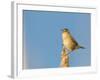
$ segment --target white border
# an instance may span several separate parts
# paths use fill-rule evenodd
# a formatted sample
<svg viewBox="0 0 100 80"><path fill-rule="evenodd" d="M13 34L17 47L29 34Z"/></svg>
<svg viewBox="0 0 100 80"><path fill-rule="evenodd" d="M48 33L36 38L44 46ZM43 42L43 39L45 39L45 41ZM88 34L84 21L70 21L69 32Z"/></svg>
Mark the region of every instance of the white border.
<svg viewBox="0 0 100 80"><path fill-rule="evenodd" d="M14 2L12 3L13 9L13 13L12 13L14 17L13 20L14 20L12 25L13 33L15 35L12 35L13 39L13 43L12 47L13 45L12 56L13 61L12 64L13 64L12 67L12 77L16 78L17 77L38 77L42 76L43 77L48 76L52 76L56 75L56 76L60 75L73 74L80 73L84 73L95 72L96 70L96 47L95 40L96 42L95 36L92 35L95 35L96 29L96 9L94 8L79 7L75 6L69 6L53 5L44 5L40 4L24 3L18 3ZM68 12L78 12L87 13L91 13L91 47L92 45L91 50L92 50L91 57L91 66L83 67L77 67L65 68L61 68L45 69L40 69L24 70L22 68L22 52L23 48L22 47L23 39L22 39L23 37L22 32L23 34L23 29L22 25L23 26L22 22L23 18L22 20L23 15L22 11L23 9L30 10L36 10L51 11Z"/></svg>

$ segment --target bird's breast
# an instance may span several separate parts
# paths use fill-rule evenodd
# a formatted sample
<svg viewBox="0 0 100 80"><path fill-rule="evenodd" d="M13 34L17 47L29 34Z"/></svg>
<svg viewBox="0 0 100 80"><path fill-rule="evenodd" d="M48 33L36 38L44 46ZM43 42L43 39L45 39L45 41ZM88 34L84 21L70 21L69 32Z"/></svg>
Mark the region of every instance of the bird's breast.
<svg viewBox="0 0 100 80"><path fill-rule="evenodd" d="M72 50L75 48L75 45L73 41L71 36L69 35L71 34L62 34L63 44L67 49Z"/></svg>

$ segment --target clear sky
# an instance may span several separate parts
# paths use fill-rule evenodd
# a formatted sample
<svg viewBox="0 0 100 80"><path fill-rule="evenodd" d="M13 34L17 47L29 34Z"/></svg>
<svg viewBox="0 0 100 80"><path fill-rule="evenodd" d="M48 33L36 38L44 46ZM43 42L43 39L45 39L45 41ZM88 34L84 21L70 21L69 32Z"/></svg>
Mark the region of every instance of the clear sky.
<svg viewBox="0 0 100 80"><path fill-rule="evenodd" d="M60 63L62 46L62 42L61 29L66 28L68 28L73 36L79 44L85 47L87 49L79 49L75 51L73 51L70 55L70 67L71 67L90 66L91 64L91 31L90 18L91 18L89 13L85 13L61 12L43 11L23 10L23 25L24 31L23 29L24 43L23 47L24 53L24 67L27 69L45 68L55 68L59 67Z"/></svg>

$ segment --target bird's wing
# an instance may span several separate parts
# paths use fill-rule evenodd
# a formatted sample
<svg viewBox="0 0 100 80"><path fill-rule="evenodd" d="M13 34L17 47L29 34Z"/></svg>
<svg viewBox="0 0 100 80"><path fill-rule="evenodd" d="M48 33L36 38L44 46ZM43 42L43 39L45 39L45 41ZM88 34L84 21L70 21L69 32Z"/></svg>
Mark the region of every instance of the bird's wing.
<svg viewBox="0 0 100 80"><path fill-rule="evenodd" d="M71 38L73 39L71 39L75 45L78 45L77 41L74 39L74 36L73 38L71 34Z"/></svg>

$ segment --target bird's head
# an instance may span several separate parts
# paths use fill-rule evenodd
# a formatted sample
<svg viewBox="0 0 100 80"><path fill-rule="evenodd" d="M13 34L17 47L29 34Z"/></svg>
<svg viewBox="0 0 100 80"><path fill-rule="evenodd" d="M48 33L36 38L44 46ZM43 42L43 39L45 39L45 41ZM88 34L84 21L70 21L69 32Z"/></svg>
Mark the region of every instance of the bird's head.
<svg viewBox="0 0 100 80"><path fill-rule="evenodd" d="M60 30L63 32L68 32L70 31L66 28Z"/></svg>

